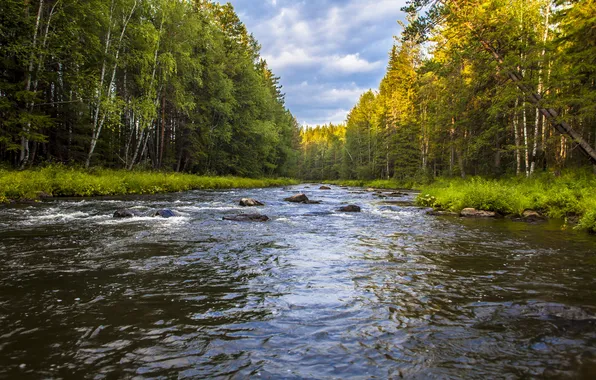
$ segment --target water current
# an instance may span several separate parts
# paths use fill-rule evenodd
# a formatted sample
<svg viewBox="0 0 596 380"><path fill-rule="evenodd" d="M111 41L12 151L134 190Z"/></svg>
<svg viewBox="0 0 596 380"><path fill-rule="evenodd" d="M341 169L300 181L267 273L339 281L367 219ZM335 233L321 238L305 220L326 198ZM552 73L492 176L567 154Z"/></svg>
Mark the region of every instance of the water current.
<svg viewBox="0 0 596 380"><path fill-rule="evenodd" d="M190 192L142 197L74 199L55 199L32 205L13 205L0 208L0 378L281 378L285 379L494 378L596 378L596 237L563 228L558 221L535 225L505 220L486 220L431 216L413 205L414 194L386 198L355 188L320 190L313 184L285 188ZM267 204L257 210L272 219L264 223L224 221L221 217L249 211L238 206L241 197L253 197ZM141 211L169 208L178 215L171 218L139 217L115 220L111 215L119 208L135 208ZM307 205L284 202L283 198L301 192L323 203ZM335 211L344 204L361 205L362 213L343 213Z"/></svg>

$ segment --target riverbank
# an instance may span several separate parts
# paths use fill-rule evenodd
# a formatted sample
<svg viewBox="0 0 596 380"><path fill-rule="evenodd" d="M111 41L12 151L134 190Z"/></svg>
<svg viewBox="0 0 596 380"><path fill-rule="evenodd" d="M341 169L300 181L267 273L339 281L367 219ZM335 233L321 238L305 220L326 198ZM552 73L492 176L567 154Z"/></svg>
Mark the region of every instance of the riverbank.
<svg viewBox="0 0 596 380"><path fill-rule="evenodd" d="M328 181L323 181L323 183L335 185L340 186L359 187L379 189L416 189L421 186L413 182L406 182L394 180L332 180Z"/></svg>
<svg viewBox="0 0 596 380"><path fill-rule="evenodd" d="M200 189L255 188L298 184L295 180L285 178L275 179L258 179L234 177L216 177L177 173L145 172L134 172L122 170L96 169L88 171L60 166L52 166L43 168L21 171L0 170L0 203L5 203L14 200L35 200L47 197L79 197L140 194L150 194L185 191Z"/></svg>
<svg viewBox="0 0 596 380"><path fill-rule="evenodd" d="M432 184L421 187L421 193L417 199L418 205L456 212L460 212L463 208L474 208L479 210L494 211L503 215L521 216L525 210L534 210L549 218L561 218L570 223L577 223L576 228L596 233L596 176L587 171L585 172L570 172L557 177L547 173L530 178L484 179L475 177L464 180L460 179L444 179L438 180Z"/></svg>

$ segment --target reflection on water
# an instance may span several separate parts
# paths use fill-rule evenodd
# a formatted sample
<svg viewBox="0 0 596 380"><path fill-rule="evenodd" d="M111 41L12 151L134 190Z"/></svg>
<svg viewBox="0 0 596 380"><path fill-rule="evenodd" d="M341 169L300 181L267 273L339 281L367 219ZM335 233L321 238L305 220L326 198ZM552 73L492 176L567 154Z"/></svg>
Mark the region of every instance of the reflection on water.
<svg viewBox="0 0 596 380"><path fill-rule="evenodd" d="M338 188L328 191L305 189L311 198L324 200L319 206L284 203L283 198L305 188L300 186L292 188L180 193L150 197L54 201L33 205L0 208L0 378L36 377L115 378L121 377L238 378L517 378L522 377L589 378L596 376L596 237L562 230L556 221L537 226L503 220L468 220L432 217L410 204L413 194L392 203L367 193ZM249 195L268 204L259 210L273 219L266 223L242 223L223 221L222 216L243 211L236 201ZM179 216L167 219L143 217L116 221L111 216L114 210L125 207L146 211L159 208L172 208ZM349 202L363 206L360 214L345 214L334 211Z"/></svg>

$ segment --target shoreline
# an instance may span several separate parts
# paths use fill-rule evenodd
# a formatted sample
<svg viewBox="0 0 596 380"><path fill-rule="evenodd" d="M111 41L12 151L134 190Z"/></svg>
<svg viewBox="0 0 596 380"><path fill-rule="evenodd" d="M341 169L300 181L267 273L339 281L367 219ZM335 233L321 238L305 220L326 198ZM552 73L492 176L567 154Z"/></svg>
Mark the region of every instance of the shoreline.
<svg viewBox="0 0 596 380"><path fill-rule="evenodd" d="M18 171L0 170L0 204L15 203L29 203L54 198L79 198L101 196L145 195L196 190L210 190L240 188L258 188L293 185L301 183L300 181L287 178L248 178L229 176L200 176L191 174L175 173L149 172L103 169L97 169L88 171L72 168L50 166L45 168Z"/></svg>
<svg viewBox="0 0 596 380"><path fill-rule="evenodd" d="M420 195L416 199L416 205L433 208L439 215L441 212L461 214L462 210L470 208L479 211L494 212L496 217L507 217L522 220L530 216L535 219L556 219L563 220L565 225L570 224L576 224L574 228L596 234L596 177L585 175L581 173L569 173L559 177L555 177L547 173L533 178L517 178L487 179L476 177L465 179L441 179L429 185L422 186Z"/></svg>

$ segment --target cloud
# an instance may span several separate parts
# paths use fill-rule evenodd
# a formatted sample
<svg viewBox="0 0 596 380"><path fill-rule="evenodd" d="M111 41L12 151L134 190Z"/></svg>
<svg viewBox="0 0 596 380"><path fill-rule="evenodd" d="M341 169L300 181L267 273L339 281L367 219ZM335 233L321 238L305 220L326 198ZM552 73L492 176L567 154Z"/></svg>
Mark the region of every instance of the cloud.
<svg viewBox="0 0 596 380"><path fill-rule="evenodd" d="M359 53L354 54L350 54L343 56L333 56L327 61L326 68L329 72L329 70L333 71L338 70L343 73L349 73L349 74L373 71L383 66L383 62L379 61L375 62L370 62L365 59L361 58Z"/></svg>
<svg viewBox="0 0 596 380"><path fill-rule="evenodd" d="M399 33L398 19L405 20L405 14L399 9L405 5L405 0L319 0L315 1L273 0L258 2L251 0L230 0L237 12L243 15L242 20L262 45L262 54L275 74L281 77L280 81L286 94L286 104L301 123L314 124L337 123L343 121L362 93L370 88L376 88L384 74L387 60L387 55L393 43L393 36Z"/></svg>

